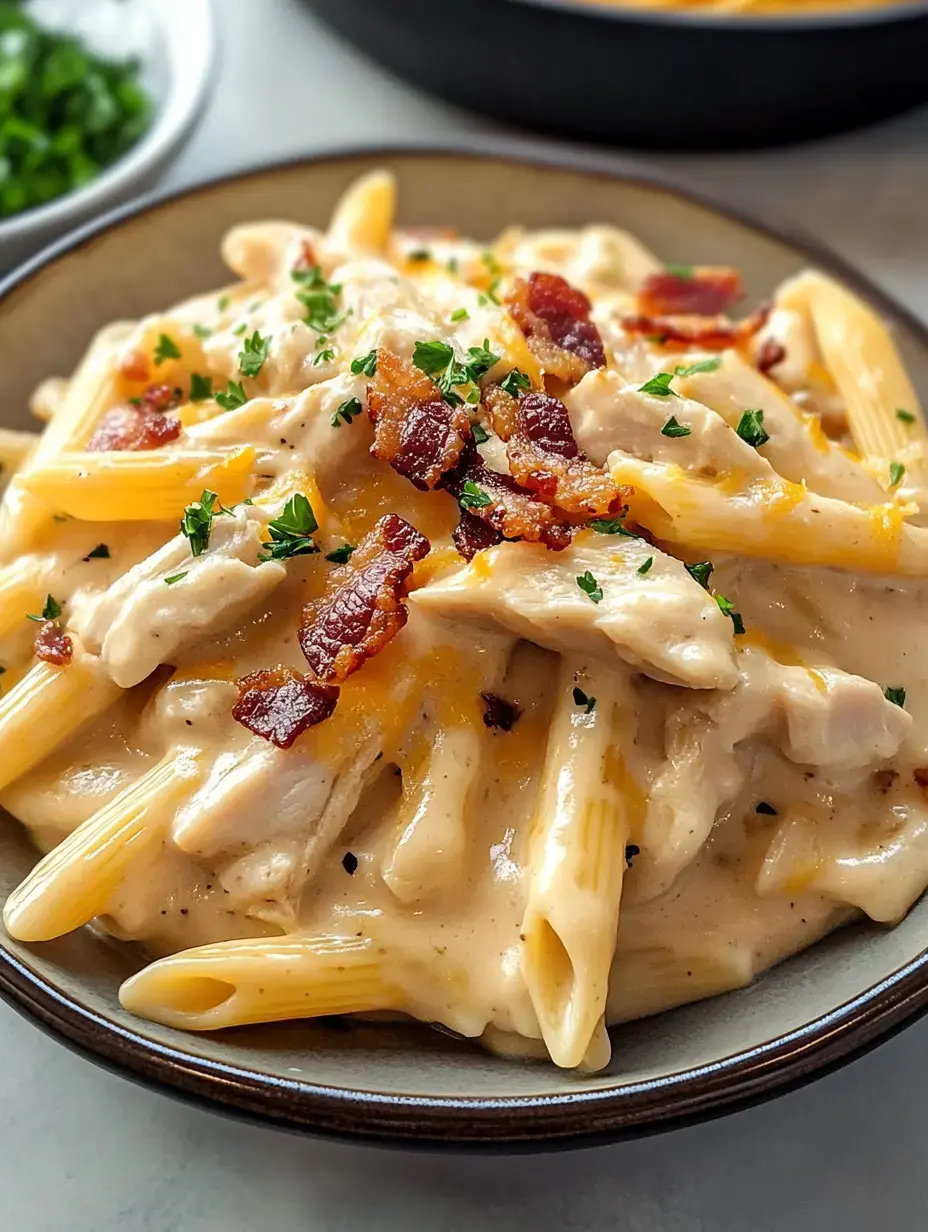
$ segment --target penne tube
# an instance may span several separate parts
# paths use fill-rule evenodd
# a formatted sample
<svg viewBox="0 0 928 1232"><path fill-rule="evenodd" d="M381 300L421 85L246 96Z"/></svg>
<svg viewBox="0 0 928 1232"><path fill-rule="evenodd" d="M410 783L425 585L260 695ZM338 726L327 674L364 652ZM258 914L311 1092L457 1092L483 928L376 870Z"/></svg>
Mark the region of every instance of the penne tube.
<svg viewBox="0 0 928 1232"><path fill-rule="evenodd" d="M875 312L839 283L815 270L807 270L783 286L777 303L802 310L810 317L823 361L832 376L843 401L854 443L862 454L891 460L915 441L928 442L928 434L919 401L890 334ZM911 463L909 469L923 471L924 460ZM915 419L898 418L898 409Z"/></svg>
<svg viewBox="0 0 928 1232"><path fill-rule="evenodd" d="M44 424L48 423L54 416L63 404L68 388L69 382L63 377L49 377L42 381L32 394L29 401L29 408L32 415Z"/></svg>
<svg viewBox="0 0 928 1232"><path fill-rule="evenodd" d="M157 521L178 518L186 505L199 499L204 489L214 490L225 505L238 502L248 494L255 453L251 446L237 450L188 452L180 450L104 453L71 453L19 476L25 490L42 500L47 507L84 521Z"/></svg>
<svg viewBox="0 0 928 1232"><path fill-rule="evenodd" d="M38 661L15 686L0 698L0 789L5 787L41 761L78 730L84 722L108 709L121 695L121 691L111 682L99 660L75 648L73 662L65 668Z"/></svg>
<svg viewBox="0 0 928 1232"><path fill-rule="evenodd" d="M332 213L326 239L329 247L339 253L354 254L360 251L382 252L386 250L395 215L396 193L396 178L388 171L380 170L369 173L354 181L338 201Z"/></svg>
<svg viewBox="0 0 928 1232"><path fill-rule="evenodd" d="M861 507L810 493L804 486L781 479L771 471L769 476L743 479L735 473L713 480L698 478L671 464L650 463L617 452L610 455L608 466L615 481L635 486L629 504L633 517L665 542L683 547L691 553L731 552L792 563L915 577L928 576L928 530L905 523L906 508L893 503Z"/></svg>
<svg viewBox="0 0 928 1232"><path fill-rule="evenodd" d="M199 774L196 760L185 754L172 753L83 823L39 862L22 884L13 891L4 906L3 921L10 935L24 942L47 941L80 927L104 912L132 862L145 857L163 844L175 807L191 789Z"/></svg>
<svg viewBox="0 0 928 1232"><path fill-rule="evenodd" d="M371 938L295 935L279 938L232 940L188 950L155 962L125 982L120 990L120 1002L128 1011L165 1025L185 1030L206 1031L248 1024L402 1008L404 997L390 973L382 951Z"/></svg>
<svg viewBox="0 0 928 1232"><path fill-rule="evenodd" d="M632 742L630 696L624 673L611 666L565 658L561 663L556 704L548 738L543 777L530 838L528 902L520 931L523 939L522 969L547 1047L555 1064L571 1068L582 1063L595 1040L597 1057L602 1051L601 1025L608 995L609 972L614 954L630 821L628 804L619 785L625 772L623 752ZM587 699L578 703L573 693L578 687Z"/></svg>
<svg viewBox="0 0 928 1232"><path fill-rule="evenodd" d="M609 999L609 1022L625 1022L684 1004L710 997L748 985L755 975L754 954L749 946L731 941L726 945L711 934L704 938L695 935L682 939L679 946L650 946L624 949L620 942L612 970Z"/></svg>

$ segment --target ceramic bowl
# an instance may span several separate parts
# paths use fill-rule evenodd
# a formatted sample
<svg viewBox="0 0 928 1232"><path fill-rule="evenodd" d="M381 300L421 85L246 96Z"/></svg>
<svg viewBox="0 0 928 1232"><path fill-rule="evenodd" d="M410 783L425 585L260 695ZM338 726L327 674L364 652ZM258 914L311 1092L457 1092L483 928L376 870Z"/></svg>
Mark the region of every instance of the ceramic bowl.
<svg viewBox="0 0 928 1232"><path fill-rule="evenodd" d="M212 0L132 0L117 7L94 0L73 3L50 10L62 28L76 28L92 39L104 35L104 49L115 55L138 54L142 62L142 82L154 100L154 115L149 129L126 154L87 185L43 205L0 220L0 270L7 270L54 238L119 203L152 187L158 175L191 136L205 108L214 81L218 55L216 23ZM125 24L125 41L120 41L119 23Z"/></svg>
<svg viewBox="0 0 928 1232"><path fill-rule="evenodd" d="M86 929L46 945L25 946L0 935L0 993L32 1020L92 1059L166 1091L293 1129L389 1142L504 1147L581 1143L665 1128L728 1110L784 1090L848 1059L924 1011L928 1003L928 899L892 931L863 925L844 930L765 975L752 987L614 1030L613 1063L595 1076L560 1071L548 1064L497 1059L467 1043L415 1026L334 1020L193 1036L135 1019L119 1008L117 987L144 960L139 950L105 941ZM254 171L113 215L52 248L0 286L0 368L4 373L3 426L27 426L26 398L41 377L70 371L95 328L113 319L132 317L223 281L217 246L225 228L243 219L285 216L321 226L348 181L375 165L394 168L401 188L401 222L450 224L488 239L513 220L532 226L609 222L631 229L668 261L736 264L758 296L809 262L831 271L862 294L891 322L915 383L928 393L928 331L909 314L835 257L801 239L628 166L577 158L551 163L508 155L381 151L336 155ZM0 814L0 900L23 877L38 857L25 831L8 816Z"/></svg>
<svg viewBox="0 0 928 1232"><path fill-rule="evenodd" d="M645 148L716 149L801 141L872 122L928 101L928 82L922 68L928 49L928 2L878 3L862 8L824 10L807 0L790 13L758 16L686 8L665 10L584 0L442 0L441 21L435 19L434 0L308 0L329 25L376 60L420 86L455 103L511 123L571 137Z"/></svg>

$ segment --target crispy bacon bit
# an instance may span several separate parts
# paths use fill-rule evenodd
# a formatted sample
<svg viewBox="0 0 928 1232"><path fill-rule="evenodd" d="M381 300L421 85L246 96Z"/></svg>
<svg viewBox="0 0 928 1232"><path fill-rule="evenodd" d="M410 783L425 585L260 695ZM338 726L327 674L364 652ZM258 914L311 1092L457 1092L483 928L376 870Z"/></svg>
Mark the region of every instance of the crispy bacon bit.
<svg viewBox="0 0 928 1232"><path fill-rule="evenodd" d="M296 271L307 271L316 267L319 263L316 256L315 251L311 243L308 239L301 240L300 252L291 268Z"/></svg>
<svg viewBox="0 0 928 1232"><path fill-rule="evenodd" d="M928 766L913 768L913 779L917 786L921 788L928 788Z"/></svg>
<svg viewBox="0 0 928 1232"><path fill-rule="evenodd" d="M115 408L104 415L93 434L87 446L89 451L120 451L157 449L180 436L182 425L177 417L138 407L127 406Z"/></svg>
<svg viewBox="0 0 928 1232"><path fill-rule="evenodd" d="M152 413L164 413L180 405L183 400L183 391L179 388L165 384L149 386L139 397L139 409Z"/></svg>
<svg viewBox="0 0 928 1232"><path fill-rule="evenodd" d="M762 345L758 353L756 364L759 371L764 375L768 375L772 369L784 361L786 357L786 351L784 346L773 338L768 338Z"/></svg>
<svg viewBox="0 0 928 1232"><path fill-rule="evenodd" d="M638 294L638 309L641 314L649 316L715 316L723 313L734 303L744 297L744 291L738 270L727 267L695 267L688 277L669 270L655 272L646 278Z"/></svg>
<svg viewBox="0 0 928 1232"><path fill-rule="evenodd" d="M566 406L558 399L546 393L526 392L517 400L496 386L486 394L486 404L494 431L506 442L511 475L519 484L568 512L589 517L599 517L620 512L632 492L618 486L604 470L594 464L582 453L575 439Z"/></svg>
<svg viewBox="0 0 928 1232"><path fill-rule="evenodd" d="M520 707L492 693L482 691L480 695L485 707L483 722L489 728L509 732L513 727L520 717L522 712Z"/></svg>
<svg viewBox="0 0 928 1232"><path fill-rule="evenodd" d="M34 653L40 660L59 666L71 664L73 653L73 643L70 637L66 635L56 621L48 620L42 623L34 642Z"/></svg>
<svg viewBox="0 0 928 1232"><path fill-rule="evenodd" d="M406 584L415 563L425 557L430 549L429 541L407 522L393 514L383 517L363 539L347 564L330 572L326 594L304 607L299 639L304 655L316 675L326 682L342 681L380 651L405 625L409 614L402 600L406 592Z"/></svg>
<svg viewBox="0 0 928 1232"><path fill-rule="evenodd" d="M338 687L318 682L282 666L275 669L258 671L244 677L237 682L239 697L232 710L233 718L252 732L282 749L288 749L303 732L329 718L334 711L340 692Z"/></svg>
<svg viewBox="0 0 928 1232"><path fill-rule="evenodd" d="M368 412L376 434L370 451L374 457L386 462L422 491L438 487L443 475L455 467L465 447L473 438L469 417L464 407L453 407L443 400L435 384L417 368L389 352L382 350L378 352L376 376L368 391Z"/></svg>
<svg viewBox="0 0 928 1232"><path fill-rule="evenodd" d="M465 490L465 484L472 484L490 500L486 503L468 502L467 509L499 533L503 538L543 543L552 550L561 550L570 544L573 530L560 513L523 488L510 476L485 467L475 449L468 452L462 465L444 481L444 487L457 499L473 495L473 489Z"/></svg>
<svg viewBox="0 0 928 1232"><path fill-rule="evenodd" d="M693 347L716 350L745 346L766 322L770 311L769 305L764 305L742 321L734 322L724 316L699 316L695 315L665 316L636 315L623 318L620 324L626 333L656 340L662 345L672 349L686 349Z"/></svg>
<svg viewBox="0 0 928 1232"><path fill-rule="evenodd" d="M118 372L126 381L139 382L147 380L150 374L149 363L145 355L137 351L133 351L124 356L119 366Z"/></svg>
<svg viewBox="0 0 928 1232"><path fill-rule="evenodd" d="M507 307L529 341L530 347L546 372L570 384L577 383L589 369L605 366L605 354L599 331L590 319L592 305L586 296L557 274L537 272L530 275L528 280L516 279L506 301Z"/></svg>
<svg viewBox="0 0 928 1232"><path fill-rule="evenodd" d="M462 508L459 523L452 533L452 541L459 554L468 562L480 551L493 546L502 541L502 535L486 522L481 520Z"/></svg>

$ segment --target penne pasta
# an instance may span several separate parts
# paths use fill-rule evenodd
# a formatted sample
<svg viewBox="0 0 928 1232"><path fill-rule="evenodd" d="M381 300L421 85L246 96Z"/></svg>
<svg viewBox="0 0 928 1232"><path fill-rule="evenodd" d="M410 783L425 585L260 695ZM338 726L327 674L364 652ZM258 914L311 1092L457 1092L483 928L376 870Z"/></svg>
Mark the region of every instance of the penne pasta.
<svg viewBox="0 0 928 1232"><path fill-rule="evenodd" d="M332 213L326 238L329 248L338 253L382 252L386 250L395 214L396 194L396 180L390 172L376 171L357 179L338 201Z"/></svg>

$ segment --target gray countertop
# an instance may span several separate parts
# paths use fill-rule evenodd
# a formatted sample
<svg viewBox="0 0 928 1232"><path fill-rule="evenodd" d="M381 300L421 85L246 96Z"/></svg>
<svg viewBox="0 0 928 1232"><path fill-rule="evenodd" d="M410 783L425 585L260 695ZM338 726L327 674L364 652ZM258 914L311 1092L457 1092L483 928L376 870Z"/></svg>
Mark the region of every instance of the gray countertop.
<svg viewBox="0 0 928 1232"><path fill-rule="evenodd" d="M508 1159L405 1154L303 1140L219 1118L130 1085L79 1060L0 1005L0 1228L39 1232L297 1230L312 1232L466 1232L476 1229L564 1232L872 1232L914 1232L928 1223L928 1172L922 1156L928 1133L928 1022L917 1025L849 1068L772 1103L713 1123L638 1142L572 1153ZM448 135L500 133L499 127L421 97L348 51L317 25L300 0L216 0L226 26L224 63L216 96L199 134L166 180L176 186L241 165L339 145L434 141ZM802 225L862 266L923 315L928 316L928 111L874 130L806 148L736 156L674 156L648 159Z"/></svg>

